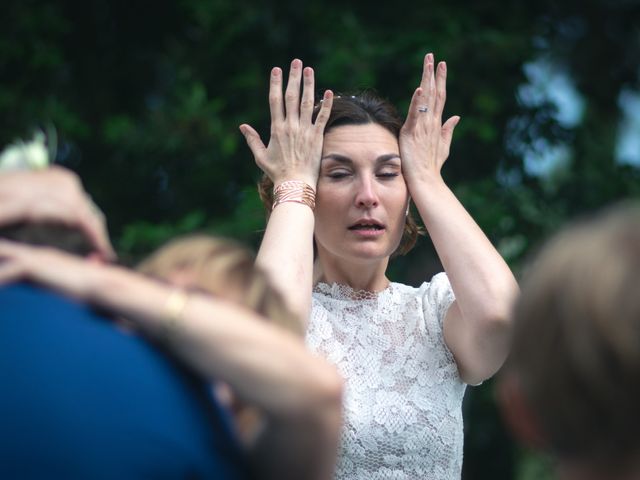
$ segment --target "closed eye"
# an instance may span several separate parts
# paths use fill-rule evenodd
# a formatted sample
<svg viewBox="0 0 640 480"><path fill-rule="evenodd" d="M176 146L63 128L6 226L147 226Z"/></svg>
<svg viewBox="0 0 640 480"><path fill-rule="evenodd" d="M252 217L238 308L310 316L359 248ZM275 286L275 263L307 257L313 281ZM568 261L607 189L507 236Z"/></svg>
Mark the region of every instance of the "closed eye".
<svg viewBox="0 0 640 480"><path fill-rule="evenodd" d="M344 178L350 175L350 172L346 171L334 171L327 173L327 177L331 178L332 179L339 179Z"/></svg>
<svg viewBox="0 0 640 480"><path fill-rule="evenodd" d="M387 179L391 179L399 176L400 174L397 172L381 172L383 173L378 173L377 176L378 178Z"/></svg>

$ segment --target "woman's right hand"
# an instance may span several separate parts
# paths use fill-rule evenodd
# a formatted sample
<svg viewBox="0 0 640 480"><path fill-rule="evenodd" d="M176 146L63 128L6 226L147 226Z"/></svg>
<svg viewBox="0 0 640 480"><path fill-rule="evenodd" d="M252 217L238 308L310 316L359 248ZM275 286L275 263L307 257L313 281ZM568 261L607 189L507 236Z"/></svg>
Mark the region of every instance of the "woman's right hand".
<svg viewBox="0 0 640 480"><path fill-rule="evenodd" d="M282 70L276 66L272 69L270 79L269 99L271 118L271 135L266 148L256 130L246 123L239 126L255 158L257 164L276 185L289 180L301 180L315 189L319 172L324 129L331 110L333 95L331 91L325 91L320 109L314 124L312 117L314 106L314 70L309 67L304 68L300 59L294 59L291 64L288 82L283 100L282 87L283 77ZM303 87L301 97L300 92L301 78Z"/></svg>

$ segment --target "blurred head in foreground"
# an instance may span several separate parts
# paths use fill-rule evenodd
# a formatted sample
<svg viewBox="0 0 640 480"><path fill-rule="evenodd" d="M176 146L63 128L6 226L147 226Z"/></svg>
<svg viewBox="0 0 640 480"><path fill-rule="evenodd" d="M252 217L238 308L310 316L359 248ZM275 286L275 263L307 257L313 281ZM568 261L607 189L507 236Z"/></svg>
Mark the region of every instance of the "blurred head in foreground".
<svg viewBox="0 0 640 480"><path fill-rule="evenodd" d="M505 415L516 435L526 444L549 453L556 461L560 478L614 479L640 478L640 296L640 205L620 205L563 231L546 246L531 267L522 285L522 295L515 309L515 328L511 355L503 371L500 386L500 398Z"/></svg>
<svg viewBox="0 0 640 480"><path fill-rule="evenodd" d="M232 241L203 234L195 234L176 238L157 250L138 265L137 270L145 274L183 288L197 290L219 298L237 303L258 313L272 322L302 337L302 324L287 308L283 298L271 285L265 273L255 266L253 255L244 247Z"/></svg>

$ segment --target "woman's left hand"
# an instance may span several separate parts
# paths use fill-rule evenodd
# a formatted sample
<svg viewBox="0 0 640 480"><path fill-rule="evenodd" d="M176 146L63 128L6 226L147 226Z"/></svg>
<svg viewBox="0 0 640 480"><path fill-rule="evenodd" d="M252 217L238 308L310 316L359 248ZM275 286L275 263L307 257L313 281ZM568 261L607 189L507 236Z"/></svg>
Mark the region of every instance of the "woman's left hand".
<svg viewBox="0 0 640 480"><path fill-rule="evenodd" d="M442 125L442 116L446 99L446 62L439 62L434 75L434 55L430 53L425 56L422 77L420 85L413 94L406 120L400 132L399 141L403 174L410 188L414 180L418 181L434 177L439 178L441 169L448 156L454 128L460 120L460 116L453 116Z"/></svg>

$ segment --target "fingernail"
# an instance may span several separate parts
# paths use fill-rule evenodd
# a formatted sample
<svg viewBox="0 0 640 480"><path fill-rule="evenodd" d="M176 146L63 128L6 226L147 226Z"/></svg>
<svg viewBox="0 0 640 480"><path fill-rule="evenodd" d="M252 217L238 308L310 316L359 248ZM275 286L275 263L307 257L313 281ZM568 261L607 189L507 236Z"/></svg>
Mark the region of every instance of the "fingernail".
<svg viewBox="0 0 640 480"><path fill-rule="evenodd" d="M305 69L303 71L305 76L311 76L313 73L313 69L310 67L305 67Z"/></svg>
<svg viewBox="0 0 640 480"><path fill-rule="evenodd" d="M297 59L294 59L291 64L292 68L297 68L301 67L302 63L301 60Z"/></svg>
<svg viewBox="0 0 640 480"><path fill-rule="evenodd" d="M281 71L279 67L274 67L272 70L272 75L275 77L279 76Z"/></svg>
<svg viewBox="0 0 640 480"><path fill-rule="evenodd" d="M428 53L427 56L427 60L429 61L433 61L433 57L434 58L432 53Z"/></svg>

